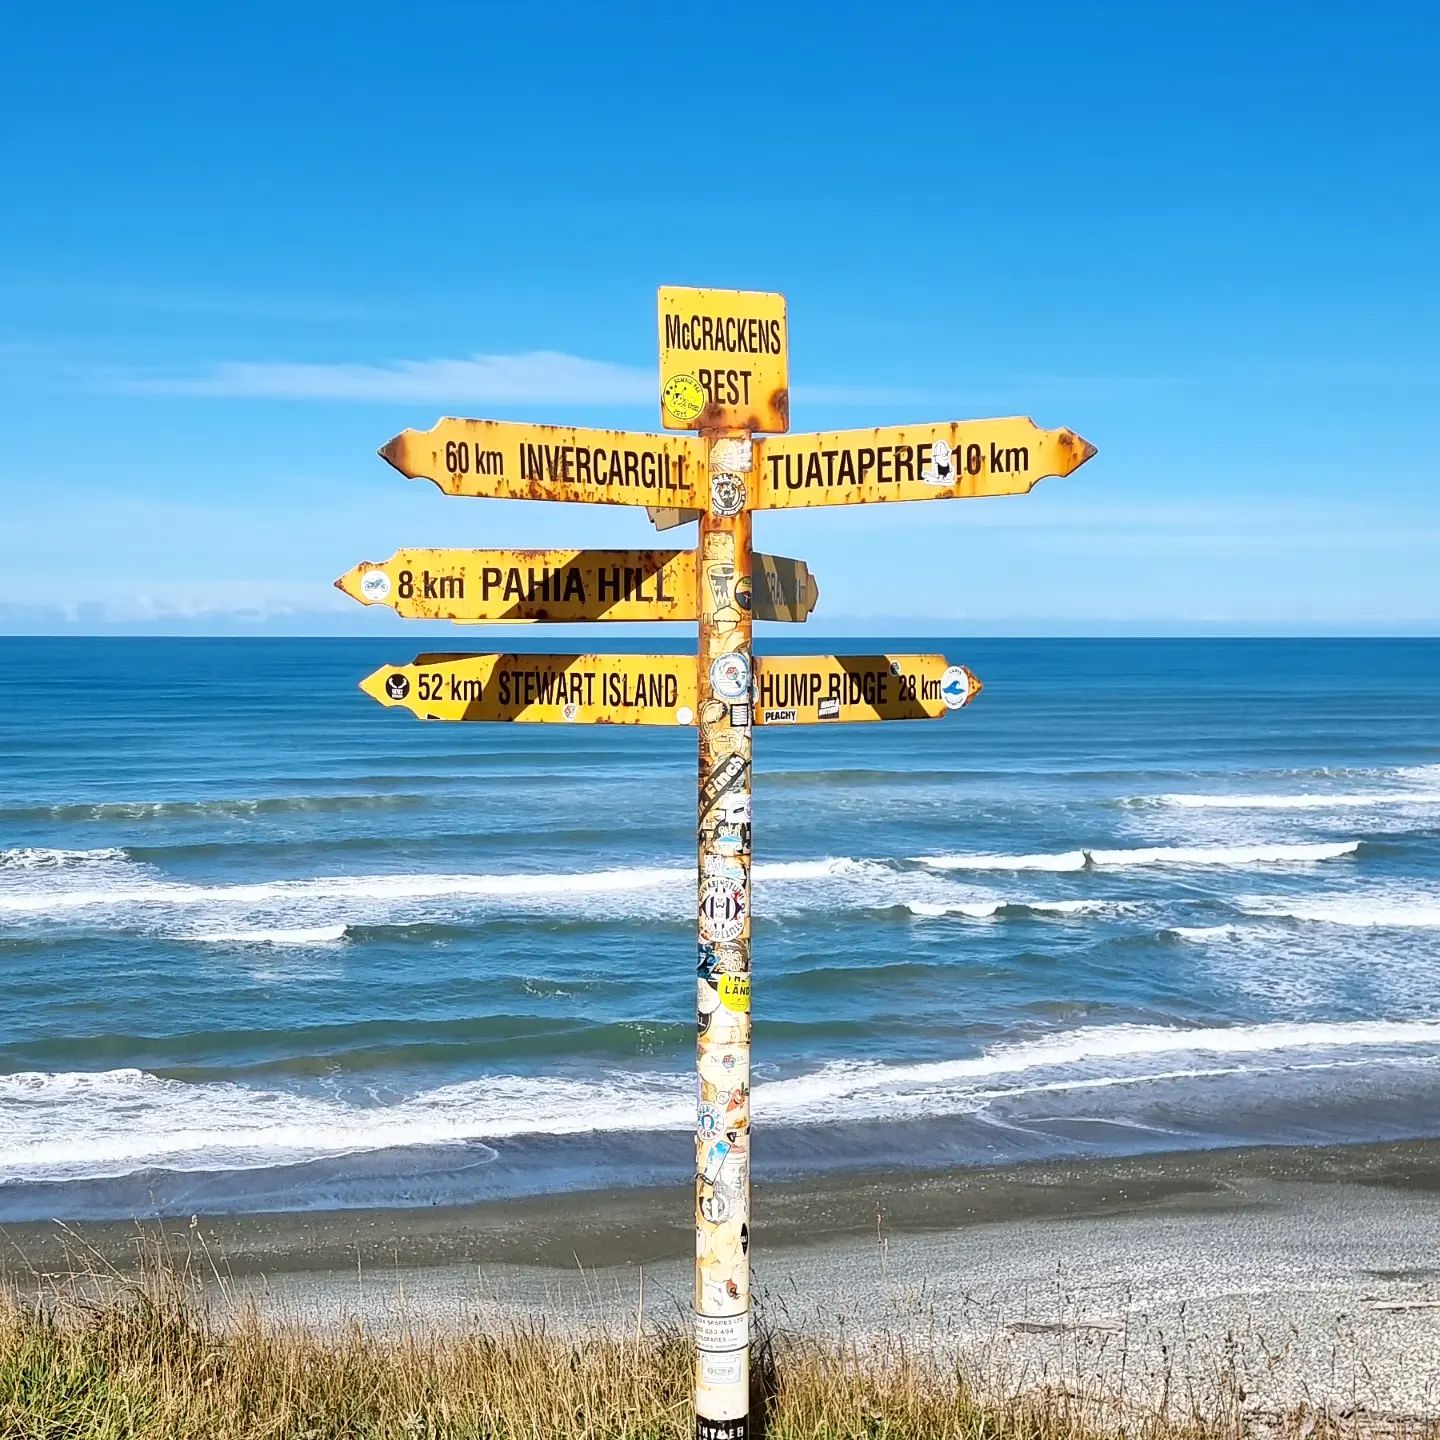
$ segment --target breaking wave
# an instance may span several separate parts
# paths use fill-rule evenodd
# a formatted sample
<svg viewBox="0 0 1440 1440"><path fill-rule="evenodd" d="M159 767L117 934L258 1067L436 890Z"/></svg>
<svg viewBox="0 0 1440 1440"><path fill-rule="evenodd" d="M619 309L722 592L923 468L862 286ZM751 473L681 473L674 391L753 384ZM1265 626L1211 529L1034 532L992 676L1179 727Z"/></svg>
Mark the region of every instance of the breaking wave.
<svg viewBox="0 0 1440 1440"><path fill-rule="evenodd" d="M194 1084L130 1068L96 1072L29 1072L0 1076L0 1142L9 1182L114 1177L150 1168L188 1171L260 1169L349 1153L430 1146L482 1146L516 1136L684 1130L693 1125L693 1074L612 1069L594 1077L496 1075L444 1085L400 1099L377 1103L348 1102L330 1093L255 1088L228 1081ZM1374 1060L1440 1047L1440 1020L1255 1024L1191 1029L1158 1025L1093 1026L992 1047L970 1057L907 1064L833 1060L799 1075L757 1083L751 1095L756 1122L765 1125L800 1125L980 1111L997 1099L1038 1090L1101 1089L1302 1063L1307 1070L1355 1063L1352 1057L1366 1051Z"/></svg>
<svg viewBox="0 0 1440 1440"><path fill-rule="evenodd" d="M1312 863L1354 854L1361 848L1361 840L1337 842L1307 843L1265 843L1223 846L1171 846L1116 849L1083 849L1047 854L948 854L916 857L918 863L941 870L1037 870L1067 872L1097 867L1118 867L1159 865L1224 866L1259 864Z"/></svg>

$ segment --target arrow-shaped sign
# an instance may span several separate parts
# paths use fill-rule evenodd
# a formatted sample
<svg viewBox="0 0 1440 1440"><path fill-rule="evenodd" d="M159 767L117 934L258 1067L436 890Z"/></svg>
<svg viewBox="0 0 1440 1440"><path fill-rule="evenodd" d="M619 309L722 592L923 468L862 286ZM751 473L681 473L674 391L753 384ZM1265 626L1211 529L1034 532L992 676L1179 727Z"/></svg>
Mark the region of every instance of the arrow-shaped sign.
<svg viewBox="0 0 1440 1440"><path fill-rule="evenodd" d="M939 718L968 704L983 687L968 667L952 665L941 655L796 656L757 658L753 687L753 724L770 725Z"/></svg>
<svg viewBox="0 0 1440 1440"><path fill-rule="evenodd" d="M474 623L697 620L701 609L695 551L475 550L439 548L405 548L382 563L361 562L336 581L337 587L361 603L387 605L404 618L448 620ZM804 622L818 602L818 588L805 563L786 558L755 554L751 586L730 586L725 597L714 597L712 605L752 596L752 615L759 620Z"/></svg>
<svg viewBox="0 0 1440 1440"><path fill-rule="evenodd" d="M1042 430L1029 418L1017 417L775 437L759 445L753 510L887 501L985 497L1026 493L1042 478L1068 475L1095 454L1096 448L1068 429Z"/></svg>
<svg viewBox="0 0 1440 1440"><path fill-rule="evenodd" d="M940 655L757 657L747 708L743 667L712 676L706 695L699 695L696 660L684 655L420 654L410 665L381 667L361 682L361 689L385 706L406 708L420 718L459 721L688 725L708 724L716 707L730 725L778 725L939 718L968 704L981 689L980 681L964 666L951 665Z"/></svg>
<svg viewBox="0 0 1440 1440"><path fill-rule="evenodd" d="M391 439L378 453L407 477L429 479L448 495L640 505L691 505L702 499L706 444L700 438L444 417L429 431L408 429Z"/></svg>
<svg viewBox="0 0 1440 1440"><path fill-rule="evenodd" d="M384 705L404 707L423 720L693 725L698 671L694 657L663 655L525 654L421 654L408 666L383 666L361 681L360 689Z"/></svg>

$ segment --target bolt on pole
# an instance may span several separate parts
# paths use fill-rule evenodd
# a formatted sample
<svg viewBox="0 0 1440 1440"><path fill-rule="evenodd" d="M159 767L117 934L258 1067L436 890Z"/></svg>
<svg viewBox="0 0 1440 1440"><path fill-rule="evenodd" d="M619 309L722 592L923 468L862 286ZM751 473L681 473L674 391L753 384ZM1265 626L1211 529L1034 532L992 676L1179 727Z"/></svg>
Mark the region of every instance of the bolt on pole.
<svg viewBox="0 0 1440 1440"><path fill-rule="evenodd" d="M753 449L746 431L708 436L708 503L700 515L697 560L700 602L697 707L699 741L697 1059L695 1334L696 1338L696 1440L745 1440L749 1433L750 970L752 675L751 519L745 507Z"/></svg>

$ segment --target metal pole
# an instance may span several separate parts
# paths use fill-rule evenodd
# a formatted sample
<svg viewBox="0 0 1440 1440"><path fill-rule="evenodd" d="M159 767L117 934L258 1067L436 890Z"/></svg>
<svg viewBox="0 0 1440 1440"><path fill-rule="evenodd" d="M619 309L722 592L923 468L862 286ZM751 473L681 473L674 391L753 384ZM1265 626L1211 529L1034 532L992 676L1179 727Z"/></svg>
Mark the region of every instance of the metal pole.
<svg viewBox="0 0 1440 1440"><path fill-rule="evenodd" d="M752 444L745 431L709 436L709 505L700 517L697 562L700 597L697 714L699 732L697 1066L695 1334L696 1342L696 1440L747 1440L749 1433L750 932L752 677L751 523L745 493L751 482Z"/></svg>

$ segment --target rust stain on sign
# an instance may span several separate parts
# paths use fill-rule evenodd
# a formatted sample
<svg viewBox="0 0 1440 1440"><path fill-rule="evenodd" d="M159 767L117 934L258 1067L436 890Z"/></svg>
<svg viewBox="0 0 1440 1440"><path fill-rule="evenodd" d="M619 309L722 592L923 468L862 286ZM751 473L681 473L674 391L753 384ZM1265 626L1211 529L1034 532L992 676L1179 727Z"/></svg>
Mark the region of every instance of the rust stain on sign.
<svg viewBox="0 0 1440 1440"><path fill-rule="evenodd" d="M702 611L693 550L594 551L579 550L404 548L384 562L362 562L337 579L335 586L362 604L387 606L404 618L492 624L605 621L694 621ZM804 562L757 554L754 594L748 584L736 590L736 605L747 607L755 619L803 622L814 609L819 589Z"/></svg>
<svg viewBox="0 0 1440 1440"><path fill-rule="evenodd" d="M1026 416L999 419L945 422L788 436L757 442L760 450L752 508L764 509L1024 494L1046 477L1070 475L1097 452L1095 447L1068 429L1043 430Z"/></svg>
<svg viewBox="0 0 1440 1440"><path fill-rule="evenodd" d="M447 417L427 431L405 430L381 447L379 454L407 477L429 479L447 494L478 497L568 501L632 505L693 505L699 495L706 448L697 438L631 432Z"/></svg>
<svg viewBox="0 0 1440 1440"><path fill-rule="evenodd" d="M773 293L664 286L658 291L661 406L662 425L668 430L740 430L783 434L789 427L788 335L785 297Z"/></svg>
<svg viewBox="0 0 1440 1440"><path fill-rule="evenodd" d="M942 655L858 655L854 656L760 657L756 658L753 700L753 723L764 726L940 718L969 704L983 687L968 667L950 664Z"/></svg>
<svg viewBox="0 0 1440 1440"><path fill-rule="evenodd" d="M424 653L405 666L383 666L365 678L359 688L384 706L406 708L419 718L458 721L671 725L688 726L695 723L696 674L693 658L665 655L523 654Z"/></svg>

